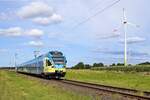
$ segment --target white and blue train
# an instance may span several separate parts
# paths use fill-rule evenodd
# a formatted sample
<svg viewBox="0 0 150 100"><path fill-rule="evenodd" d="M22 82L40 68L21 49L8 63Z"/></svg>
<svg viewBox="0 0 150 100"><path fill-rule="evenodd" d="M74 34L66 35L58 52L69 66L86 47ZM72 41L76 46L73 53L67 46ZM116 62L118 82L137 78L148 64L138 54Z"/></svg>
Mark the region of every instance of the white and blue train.
<svg viewBox="0 0 150 100"><path fill-rule="evenodd" d="M17 72L27 73L30 74L34 74L43 76L51 78L53 77L58 78L64 77L66 73L66 65L67 61L65 56L64 56L62 52L56 51L51 51L47 53L39 56L32 60L26 62L22 64L16 66L17 70Z"/></svg>

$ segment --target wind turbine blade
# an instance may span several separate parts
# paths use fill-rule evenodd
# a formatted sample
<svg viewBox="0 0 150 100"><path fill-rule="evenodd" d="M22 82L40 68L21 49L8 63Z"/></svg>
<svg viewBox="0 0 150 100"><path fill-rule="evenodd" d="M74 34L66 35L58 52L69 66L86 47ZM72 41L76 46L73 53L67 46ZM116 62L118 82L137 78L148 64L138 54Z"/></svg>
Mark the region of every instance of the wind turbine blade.
<svg viewBox="0 0 150 100"><path fill-rule="evenodd" d="M130 22L127 22L127 24L135 27L138 28L141 26L139 25L137 25Z"/></svg>
<svg viewBox="0 0 150 100"><path fill-rule="evenodd" d="M114 29L113 28L113 32L118 32L122 26L120 24L120 26Z"/></svg>
<svg viewBox="0 0 150 100"><path fill-rule="evenodd" d="M123 21L126 22L127 20L125 9L124 7L123 9Z"/></svg>

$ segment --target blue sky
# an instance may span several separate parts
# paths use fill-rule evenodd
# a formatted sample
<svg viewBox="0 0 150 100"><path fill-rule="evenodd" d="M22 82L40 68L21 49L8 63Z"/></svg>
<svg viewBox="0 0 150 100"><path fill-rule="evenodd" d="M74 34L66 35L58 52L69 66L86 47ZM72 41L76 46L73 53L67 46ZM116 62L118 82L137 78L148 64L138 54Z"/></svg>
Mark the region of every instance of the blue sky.
<svg viewBox="0 0 150 100"><path fill-rule="evenodd" d="M127 26L128 57L128 62L134 64L146 61L150 61L150 39L150 11L149 0L120 0L117 4L94 17L89 20L83 24L79 25L78 24L114 2L119 0L0 0L0 62L0 66L12 66L14 63L14 56L17 52L17 63L21 63L28 60L33 59L33 50L39 50L41 54L45 53L51 50L59 50L63 52L67 58L69 67L74 65L80 61L91 64L95 62L102 62L106 64L110 64L114 62L123 62L123 55L124 49L123 38L124 36L122 24L121 22L123 14L123 8L125 8L128 22L133 23ZM137 24L141 27L136 27Z"/></svg>

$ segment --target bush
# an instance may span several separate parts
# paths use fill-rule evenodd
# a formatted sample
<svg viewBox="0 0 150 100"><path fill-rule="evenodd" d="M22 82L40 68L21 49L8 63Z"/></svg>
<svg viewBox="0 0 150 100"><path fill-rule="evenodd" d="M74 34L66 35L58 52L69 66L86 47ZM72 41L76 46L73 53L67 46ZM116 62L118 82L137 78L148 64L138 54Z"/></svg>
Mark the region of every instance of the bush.
<svg viewBox="0 0 150 100"><path fill-rule="evenodd" d="M102 63L95 63L94 62L93 67L104 67L104 64Z"/></svg>
<svg viewBox="0 0 150 100"><path fill-rule="evenodd" d="M78 64L71 68L74 69L84 69L84 63L83 62L79 62Z"/></svg>
<svg viewBox="0 0 150 100"><path fill-rule="evenodd" d="M90 69L92 66L88 64L85 64L84 68L86 69Z"/></svg>
<svg viewBox="0 0 150 100"><path fill-rule="evenodd" d="M92 66L88 64L84 64L83 62L79 62L78 64L72 67L72 69L91 69L93 67L104 67L104 64L102 63L94 63L93 66Z"/></svg>
<svg viewBox="0 0 150 100"><path fill-rule="evenodd" d="M90 68L93 70L102 70L113 71L117 71L130 72L150 72L150 66L141 66L143 67L136 66L124 67L120 67L116 66L118 67L114 66L116 67L105 67L99 68L101 67Z"/></svg>
<svg viewBox="0 0 150 100"><path fill-rule="evenodd" d="M150 65L150 62L144 62L139 64L137 65Z"/></svg>

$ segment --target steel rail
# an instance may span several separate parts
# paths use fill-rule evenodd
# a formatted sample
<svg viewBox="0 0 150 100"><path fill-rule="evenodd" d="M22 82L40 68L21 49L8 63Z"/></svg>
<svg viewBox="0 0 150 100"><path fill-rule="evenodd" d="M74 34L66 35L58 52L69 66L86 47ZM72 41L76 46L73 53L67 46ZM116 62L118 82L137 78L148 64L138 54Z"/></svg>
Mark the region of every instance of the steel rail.
<svg viewBox="0 0 150 100"><path fill-rule="evenodd" d="M109 86L96 84L83 82L73 80L69 80L66 79L59 81L64 83L73 85L87 88L97 90L111 93L115 94L119 94L124 96L129 97L135 98L139 100L150 100L150 92L139 91L137 90L124 88ZM139 94L141 95L138 95Z"/></svg>

